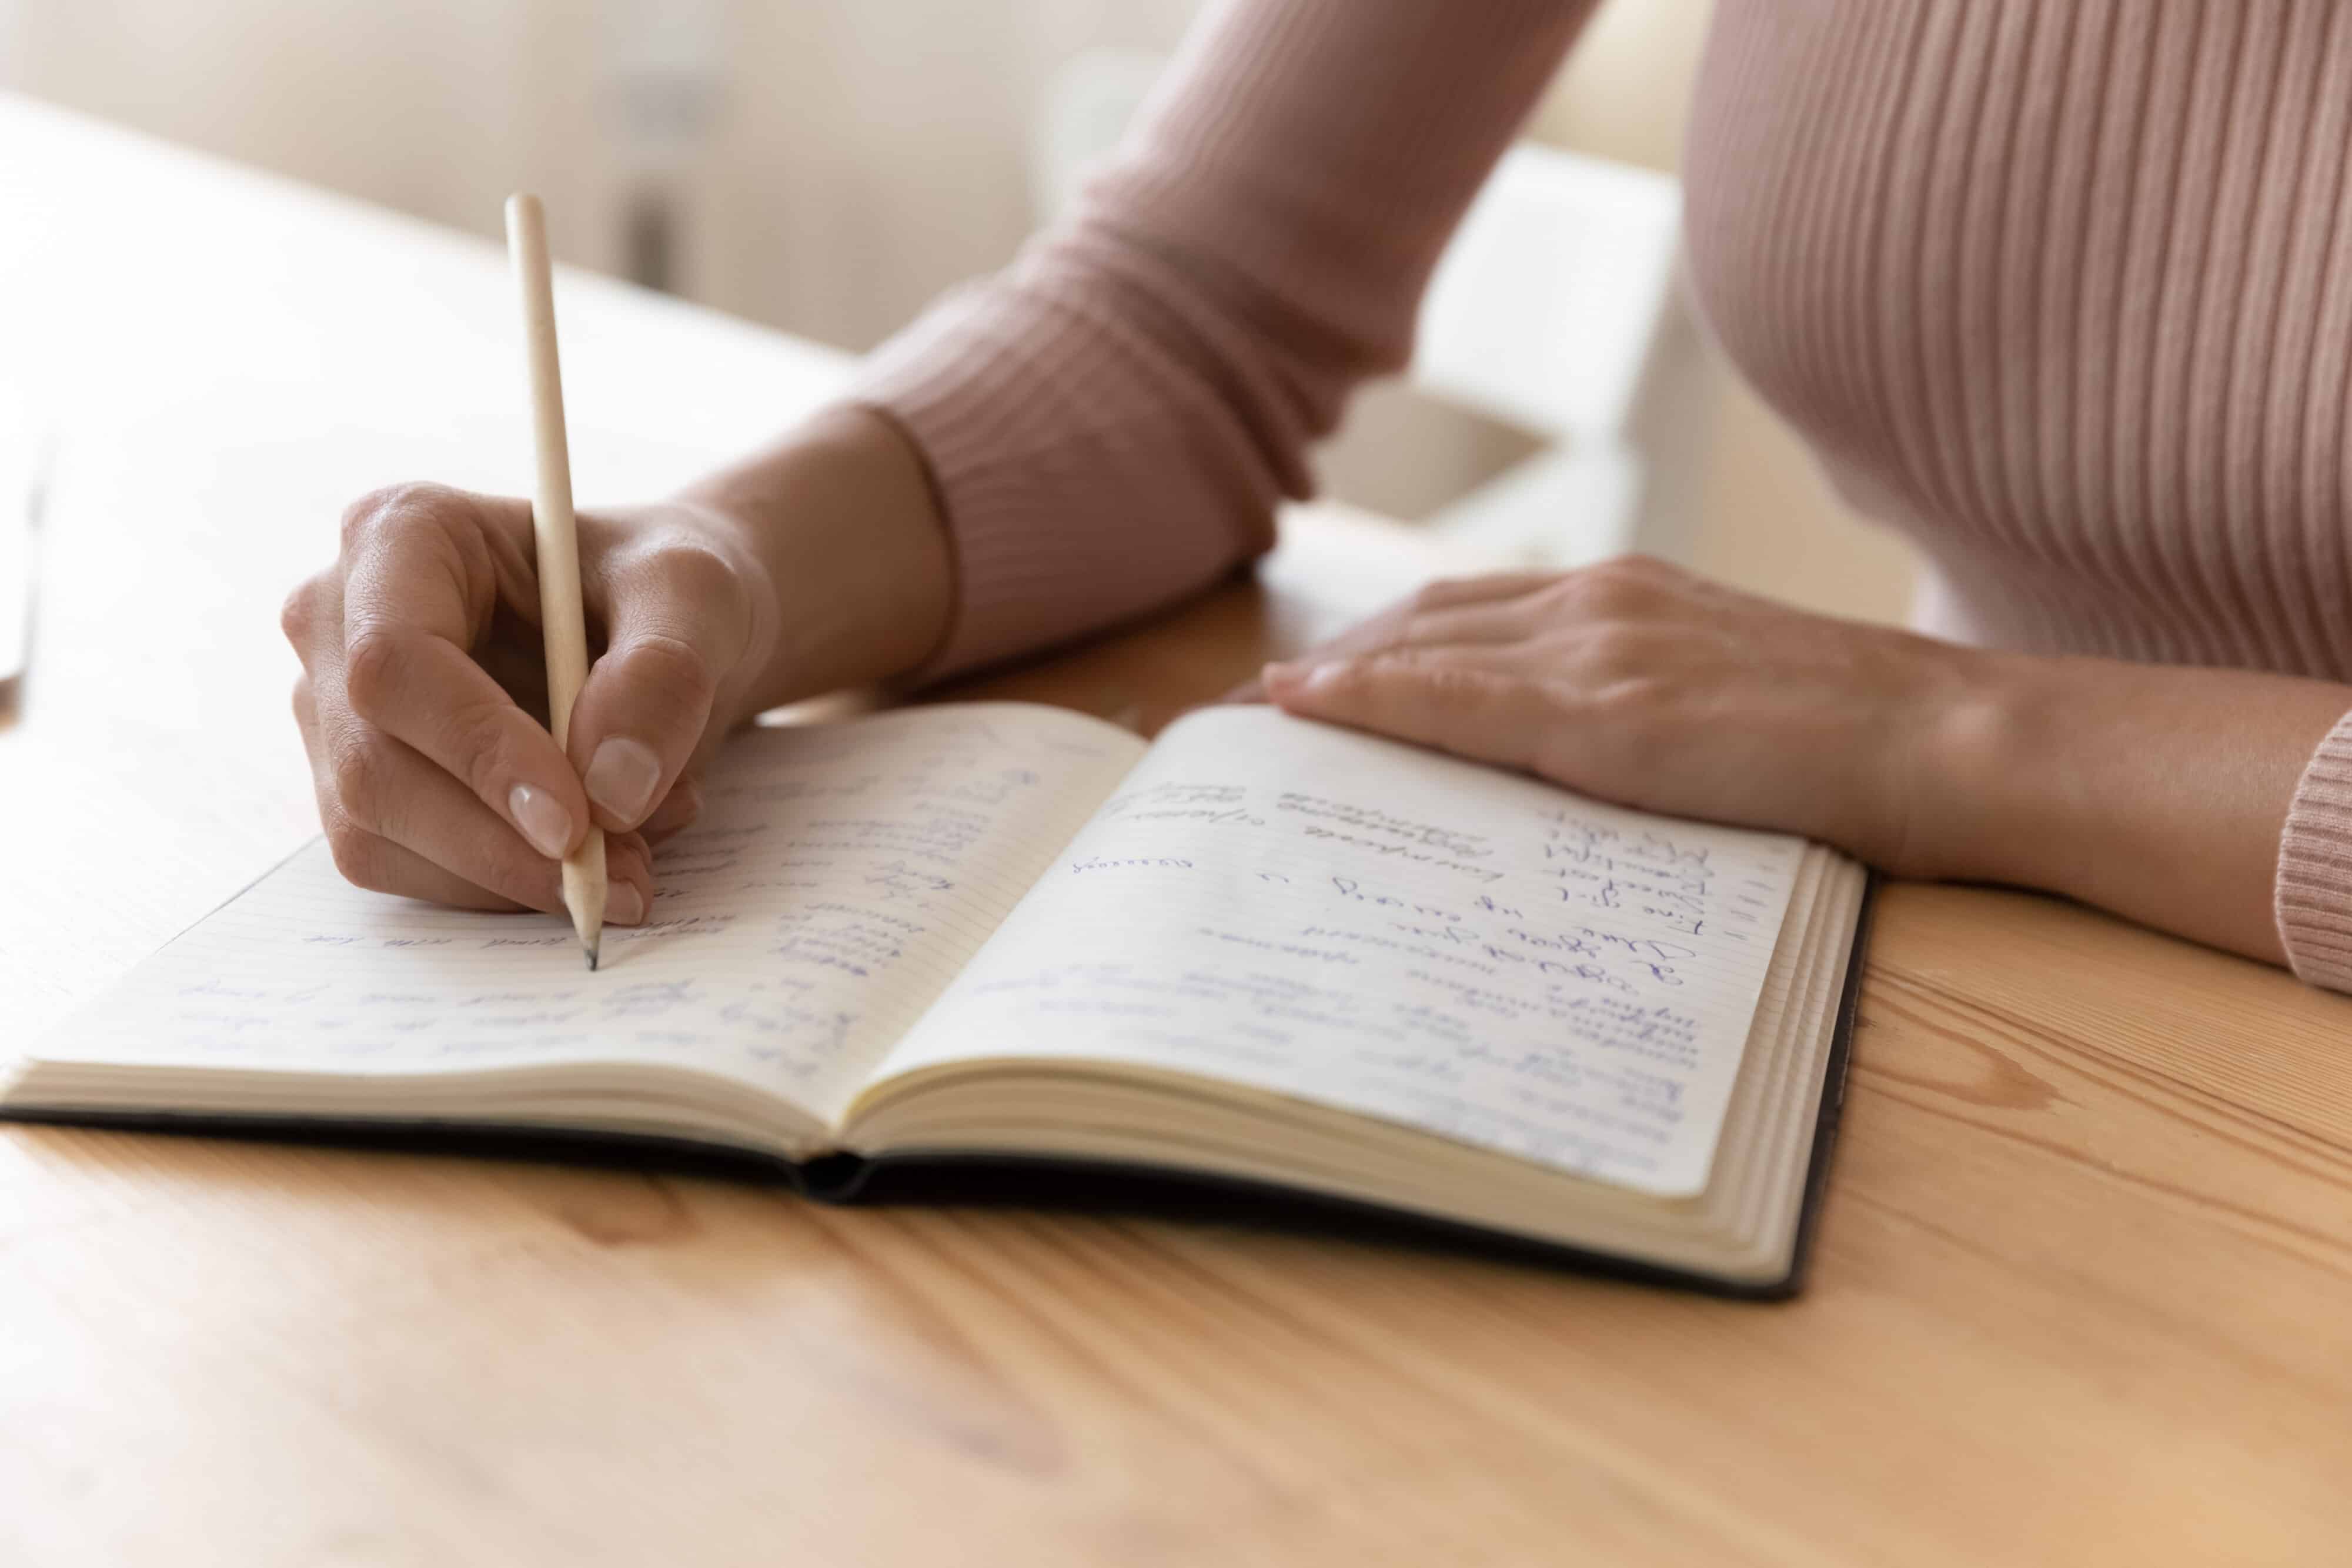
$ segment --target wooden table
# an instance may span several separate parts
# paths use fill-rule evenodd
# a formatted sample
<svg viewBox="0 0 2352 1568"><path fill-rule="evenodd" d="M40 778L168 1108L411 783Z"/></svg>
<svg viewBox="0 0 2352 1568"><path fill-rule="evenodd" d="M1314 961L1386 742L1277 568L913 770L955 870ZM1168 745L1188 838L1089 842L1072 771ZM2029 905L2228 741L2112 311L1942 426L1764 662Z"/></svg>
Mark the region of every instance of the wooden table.
<svg viewBox="0 0 2352 1568"><path fill-rule="evenodd" d="M1897 885L1882 900L1841 1147L1810 1293L1784 1307L1739 1305L1459 1257L1194 1222L955 1207L826 1211L762 1186L669 1176L57 1130L0 1128L0 1561L11 1564L1489 1563L2336 1563L2352 1559L2352 1006L2265 970L2045 900L1994 892ZM0 371L63 434L25 710L0 736L0 807L11 827L0 908L0 1044L49 1022L310 830L273 611L288 582L325 558L342 498L407 473L516 489L527 476L502 265L490 248L0 99ZM658 487L820 400L844 372L837 355L575 277L560 284L583 497ZM1154 625L980 687L1158 723L1431 563L1375 525L1304 515L1265 570Z"/></svg>

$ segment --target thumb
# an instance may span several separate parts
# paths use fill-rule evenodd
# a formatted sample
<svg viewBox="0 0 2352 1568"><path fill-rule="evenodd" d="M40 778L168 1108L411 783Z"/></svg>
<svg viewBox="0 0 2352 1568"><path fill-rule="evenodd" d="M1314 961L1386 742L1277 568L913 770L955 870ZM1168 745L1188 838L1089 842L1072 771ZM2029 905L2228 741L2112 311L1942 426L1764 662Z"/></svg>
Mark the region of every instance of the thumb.
<svg viewBox="0 0 2352 1568"><path fill-rule="evenodd" d="M745 639L742 582L724 562L709 553L690 548L654 550L608 566L609 645L592 668L572 714L567 749L583 779L596 821L608 831L635 831L651 816L688 766L710 725L716 695L741 655Z"/></svg>

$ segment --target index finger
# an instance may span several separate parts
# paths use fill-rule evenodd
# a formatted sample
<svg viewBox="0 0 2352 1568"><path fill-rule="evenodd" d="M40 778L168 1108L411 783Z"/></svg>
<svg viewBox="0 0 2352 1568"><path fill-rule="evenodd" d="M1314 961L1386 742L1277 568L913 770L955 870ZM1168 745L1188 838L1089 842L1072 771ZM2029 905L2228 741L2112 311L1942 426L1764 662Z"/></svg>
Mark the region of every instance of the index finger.
<svg viewBox="0 0 2352 1568"><path fill-rule="evenodd" d="M550 734L475 662L468 650L499 599L502 576L519 574L518 591L530 585L528 504L413 486L375 498L347 525L342 681L353 713L410 746L459 780L543 855L559 859L579 841L590 819L579 778Z"/></svg>
<svg viewBox="0 0 2352 1568"><path fill-rule="evenodd" d="M1416 622L1425 625L1433 618L1505 609L1562 580L1559 570L1528 570L1434 580L1319 643L1274 662L1300 667L1369 654L1406 642L1425 640L1415 635ZM1266 700L1261 678L1237 688L1222 701L1234 702Z"/></svg>

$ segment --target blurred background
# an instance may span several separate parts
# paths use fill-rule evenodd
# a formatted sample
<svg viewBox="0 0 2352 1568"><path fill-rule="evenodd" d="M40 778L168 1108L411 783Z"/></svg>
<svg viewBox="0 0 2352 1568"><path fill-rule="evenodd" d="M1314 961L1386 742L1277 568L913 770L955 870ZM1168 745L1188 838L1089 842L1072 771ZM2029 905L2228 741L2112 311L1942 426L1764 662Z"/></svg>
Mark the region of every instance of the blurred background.
<svg viewBox="0 0 2352 1568"><path fill-rule="evenodd" d="M0 87L486 237L499 235L503 195L522 187L546 195L560 257L850 350L872 347L945 286L999 267L1055 207L1074 95L1151 73L1201 6L1193 0L0 0ZM1693 350L1694 371L1673 412L1674 467L1686 483L1688 517L1666 548L1710 575L1831 613L1899 621L1906 609L1910 563L1902 545L1846 516L1794 440L1705 350ZM1530 141L1655 171L1673 171L1710 0L1611 0L1528 129ZM1402 384L1363 397L1321 463L1328 488L1343 500L1408 519L1433 518L1559 434Z"/></svg>

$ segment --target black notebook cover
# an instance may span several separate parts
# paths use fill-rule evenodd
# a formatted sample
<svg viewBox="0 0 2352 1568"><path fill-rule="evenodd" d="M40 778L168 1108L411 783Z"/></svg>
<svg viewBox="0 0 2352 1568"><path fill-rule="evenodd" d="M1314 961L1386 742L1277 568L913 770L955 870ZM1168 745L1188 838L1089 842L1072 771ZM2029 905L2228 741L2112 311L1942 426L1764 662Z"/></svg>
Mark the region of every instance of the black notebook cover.
<svg viewBox="0 0 2352 1568"><path fill-rule="evenodd" d="M0 1120L387 1150L654 1169L787 1185L806 1197L825 1203L1012 1207L1066 1212L1112 1213L1343 1236L1361 1242L1518 1260L1740 1299L1785 1300L1801 1290L1813 1247L1841 1116L1878 879L1872 872L1866 881L1840 998L1790 1272L1776 1281L1734 1281L1437 1218L1262 1182L1146 1165L1003 1155L862 1156L839 1153L803 1163L681 1138L446 1121L332 1119L158 1112L70 1113L0 1108Z"/></svg>

